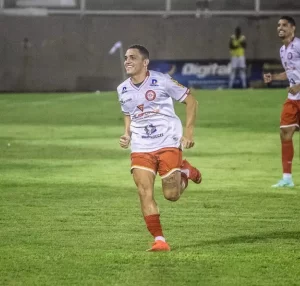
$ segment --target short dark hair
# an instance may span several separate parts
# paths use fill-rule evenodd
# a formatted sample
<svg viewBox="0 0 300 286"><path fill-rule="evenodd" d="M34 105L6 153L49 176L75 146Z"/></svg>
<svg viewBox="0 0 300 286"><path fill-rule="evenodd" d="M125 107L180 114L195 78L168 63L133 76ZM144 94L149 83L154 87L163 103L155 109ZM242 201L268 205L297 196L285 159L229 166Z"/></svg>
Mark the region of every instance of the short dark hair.
<svg viewBox="0 0 300 286"><path fill-rule="evenodd" d="M296 22L295 21L292 17L288 16L283 16L279 19L281 20L285 20L293 26L296 26Z"/></svg>
<svg viewBox="0 0 300 286"><path fill-rule="evenodd" d="M137 44L133 44L135 45L131 45L128 49L135 49L139 50L140 54L146 59L149 59L150 55L148 50L144 46Z"/></svg>

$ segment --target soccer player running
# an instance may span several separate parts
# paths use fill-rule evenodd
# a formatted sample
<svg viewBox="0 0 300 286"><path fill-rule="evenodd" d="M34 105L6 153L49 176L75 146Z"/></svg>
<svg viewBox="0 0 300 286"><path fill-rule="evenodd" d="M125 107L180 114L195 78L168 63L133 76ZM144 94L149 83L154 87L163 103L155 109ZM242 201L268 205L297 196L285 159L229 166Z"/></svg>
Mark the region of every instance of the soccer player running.
<svg viewBox="0 0 300 286"><path fill-rule="evenodd" d="M231 57L231 73L229 79L229 88L233 88L234 81L238 70L242 82L242 86L243 88L247 88L246 74L246 63L245 56L246 42L246 38L243 34L242 36L241 28L237 27L234 34L230 37L229 45Z"/></svg>
<svg viewBox="0 0 300 286"><path fill-rule="evenodd" d="M195 145L193 137L197 108L197 102L188 89L180 84L169 76L156 71L148 70L149 58L149 51L141 45L132 45L126 52L124 65L129 78L117 87L119 100L124 116L125 132L120 138L120 146L127 149L131 143L131 171L138 190L142 211L147 228L154 238L154 242L149 251L169 251L170 247L166 241L163 234L158 207L154 199L154 184L157 171L162 179L162 188L164 196L167 200L174 201L178 200L188 185L188 178L198 185L202 179L200 171L191 165L186 160L182 160L182 152L181 147L188 149ZM186 104L186 126L184 136L182 136L182 125L180 120L174 112L173 99Z"/></svg>
<svg viewBox="0 0 300 286"><path fill-rule="evenodd" d="M294 154L293 142L292 140L294 132L299 129L300 103L300 39L294 36L296 25L294 19L288 16L284 16L279 19L277 30L279 38L281 38L283 45L280 49L280 56L285 72L277 74L264 74L264 79L265 83L269 83L273 80L289 80L290 84L288 91L288 97L283 106L280 123L280 132L282 156L283 178L276 184L272 187L293 187L294 185L292 178L292 162Z"/></svg>

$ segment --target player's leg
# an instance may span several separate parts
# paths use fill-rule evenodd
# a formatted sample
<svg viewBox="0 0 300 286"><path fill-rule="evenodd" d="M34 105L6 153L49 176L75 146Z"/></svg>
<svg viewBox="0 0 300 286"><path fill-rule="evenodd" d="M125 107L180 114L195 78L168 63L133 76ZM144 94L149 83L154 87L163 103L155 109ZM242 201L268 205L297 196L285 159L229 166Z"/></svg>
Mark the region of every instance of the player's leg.
<svg viewBox="0 0 300 286"><path fill-rule="evenodd" d="M231 70L229 78L229 83L228 88L230 88L230 90L233 86L236 74L237 64L237 59L236 57L232 57L231 62Z"/></svg>
<svg viewBox="0 0 300 286"><path fill-rule="evenodd" d="M297 128L296 126L290 126L292 127L288 127L280 128L281 148L282 166L283 174L283 178L273 187L282 187L286 186L289 187L293 187L294 185L292 178L292 164L294 153L293 141L292 140L293 135Z"/></svg>
<svg viewBox="0 0 300 286"><path fill-rule="evenodd" d="M182 150L178 148L164 148L157 151L156 154L159 163L158 166L158 172L162 179L162 187L163 193L166 199L172 201L177 201L180 197L184 190L188 184L188 180L187 175L181 172L182 158Z"/></svg>
<svg viewBox="0 0 300 286"><path fill-rule="evenodd" d="M233 86L235 78L236 72L236 68L232 68L231 71L229 79L229 88L231 89Z"/></svg>
<svg viewBox="0 0 300 286"><path fill-rule="evenodd" d="M183 160L183 162L181 166L181 172L185 174L186 174L187 178L193 181L194 183L199 184L202 182L202 175L200 171L195 167L190 164L187 160Z"/></svg>
<svg viewBox="0 0 300 286"><path fill-rule="evenodd" d="M242 87L245 88L247 88L246 70L246 66L245 57L240 57L239 60L239 75L241 79L242 83Z"/></svg>
<svg viewBox="0 0 300 286"><path fill-rule="evenodd" d="M177 148L163 148L158 153L159 162L158 171L162 179L162 185L163 191L165 198L171 201L177 201L181 195L188 185L188 179L192 180L196 183L201 183L201 173L197 169L192 166L185 160L182 161L182 151Z"/></svg>
<svg viewBox="0 0 300 286"><path fill-rule="evenodd" d="M157 215L159 213L157 205L154 199L154 190L155 174L152 172L146 170L140 169L133 169L132 172L134 181L137 187L140 200L142 213L143 213L144 217L153 215Z"/></svg>
<svg viewBox="0 0 300 286"><path fill-rule="evenodd" d="M240 68L239 71L239 75L241 79L242 85L242 86L244 89L247 88L246 73L246 69L244 68Z"/></svg>
<svg viewBox="0 0 300 286"><path fill-rule="evenodd" d="M184 180L186 181L182 181L182 174L180 170L175 170L175 171L162 178L162 188L164 196L167 200L172 201L177 201L187 186L187 179Z"/></svg>
<svg viewBox="0 0 300 286"><path fill-rule="evenodd" d="M292 138L295 131L299 128L297 116L297 107L294 102L288 99L285 103L281 115L280 129L281 147L282 163L283 175L282 179L276 184L272 187L293 187L294 185L292 178L292 162L294 154L294 150Z"/></svg>
<svg viewBox="0 0 300 286"><path fill-rule="evenodd" d="M133 153L131 157L132 161L132 172L134 181L137 187L140 200L141 208L147 228L152 236L154 237L155 242L150 250L155 251L166 251L171 250L169 246L165 241L163 234L158 207L154 199L154 185L156 173L156 169L157 163L155 157L147 153Z"/></svg>

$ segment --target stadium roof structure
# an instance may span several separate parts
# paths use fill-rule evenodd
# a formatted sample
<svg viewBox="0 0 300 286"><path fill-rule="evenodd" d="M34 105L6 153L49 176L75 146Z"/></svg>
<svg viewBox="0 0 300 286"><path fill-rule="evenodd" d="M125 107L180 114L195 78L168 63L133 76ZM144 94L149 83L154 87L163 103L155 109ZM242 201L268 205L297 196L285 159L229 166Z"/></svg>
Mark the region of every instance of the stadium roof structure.
<svg viewBox="0 0 300 286"><path fill-rule="evenodd" d="M40 7L48 7L46 8L53 7L62 7L60 8L68 7L68 8L72 7L76 7L76 1L74 0L17 0L16 2L16 6L19 7L25 8Z"/></svg>
<svg viewBox="0 0 300 286"><path fill-rule="evenodd" d="M239 16L252 17L284 15L300 15L300 1L290 0L230 0L226 1L222 0L141 0L138 1L134 0L37 0L0 0L0 14L9 15L37 16L58 15L79 15L83 16L94 15L137 15L160 16L164 17L177 16L192 16L196 17L209 16Z"/></svg>

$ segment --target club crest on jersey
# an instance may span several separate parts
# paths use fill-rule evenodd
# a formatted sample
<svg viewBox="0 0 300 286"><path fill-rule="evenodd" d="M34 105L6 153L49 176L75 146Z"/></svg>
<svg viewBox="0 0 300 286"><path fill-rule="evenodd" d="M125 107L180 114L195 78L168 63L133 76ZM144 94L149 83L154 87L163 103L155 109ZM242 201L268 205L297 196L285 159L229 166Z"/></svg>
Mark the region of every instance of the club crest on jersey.
<svg viewBox="0 0 300 286"><path fill-rule="evenodd" d="M142 105L138 105L137 108L143 112L144 108L144 104L140 104Z"/></svg>
<svg viewBox="0 0 300 286"><path fill-rule="evenodd" d="M156 79L152 79L152 84L151 82L150 86L158 86L157 81Z"/></svg>
<svg viewBox="0 0 300 286"><path fill-rule="evenodd" d="M290 51L287 56L287 57L290 61L293 57L293 55Z"/></svg>
<svg viewBox="0 0 300 286"><path fill-rule="evenodd" d="M156 93L152 90L148 90L145 95L145 98L149 101L153 101L156 97Z"/></svg>

